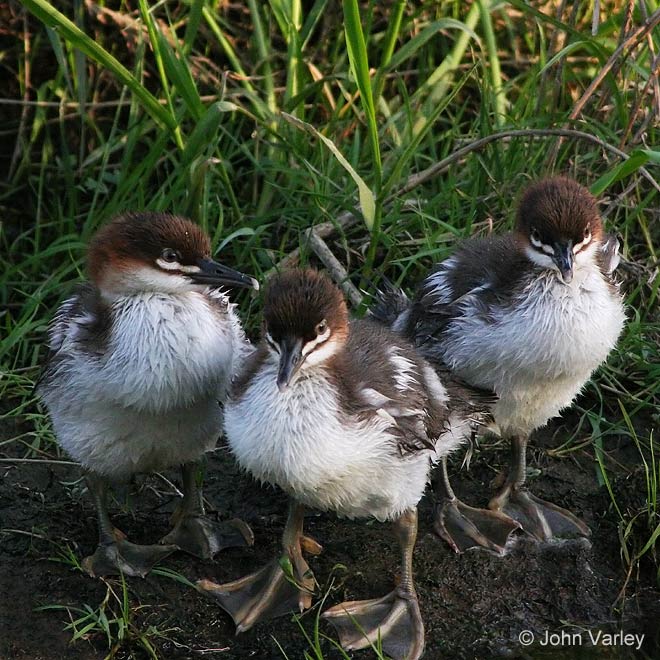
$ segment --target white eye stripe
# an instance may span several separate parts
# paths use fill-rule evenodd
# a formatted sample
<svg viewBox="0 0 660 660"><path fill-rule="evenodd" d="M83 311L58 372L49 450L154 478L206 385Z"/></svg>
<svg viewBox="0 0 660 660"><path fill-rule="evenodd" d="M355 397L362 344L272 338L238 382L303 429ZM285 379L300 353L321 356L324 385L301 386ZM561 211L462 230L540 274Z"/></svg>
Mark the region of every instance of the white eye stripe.
<svg viewBox="0 0 660 660"><path fill-rule="evenodd" d="M172 262L169 262L159 257L156 261L157 264L161 269L171 271L178 271L183 273L192 274L198 273L202 270L199 266L193 265L183 265L176 261Z"/></svg>
<svg viewBox="0 0 660 660"><path fill-rule="evenodd" d="M272 348L275 352L280 353L280 349L276 342L275 342L270 334L271 333L266 332L265 335L265 339L270 348Z"/></svg>
<svg viewBox="0 0 660 660"><path fill-rule="evenodd" d="M181 272L192 274L198 273L201 272L201 268L199 266L193 265L181 265L180 268Z"/></svg>
<svg viewBox="0 0 660 660"><path fill-rule="evenodd" d="M549 255L554 255L554 249L549 245L543 243L530 237L530 240L535 248Z"/></svg>
<svg viewBox="0 0 660 660"><path fill-rule="evenodd" d="M329 337L331 333L328 327L325 332L305 344L302 350L302 355L306 356L310 353L320 344L325 342Z"/></svg>
<svg viewBox="0 0 660 660"><path fill-rule="evenodd" d="M156 261L157 264L161 269L171 271L182 271L182 266L177 262L169 262L159 257Z"/></svg>
<svg viewBox="0 0 660 660"><path fill-rule="evenodd" d="M552 255L554 254L554 249L550 246L544 243L533 235L530 235L530 241L533 246L547 254Z"/></svg>
<svg viewBox="0 0 660 660"><path fill-rule="evenodd" d="M576 253L580 251L583 247L590 243L592 238L591 233L587 233L589 234L580 242L576 244L573 248L573 252Z"/></svg>

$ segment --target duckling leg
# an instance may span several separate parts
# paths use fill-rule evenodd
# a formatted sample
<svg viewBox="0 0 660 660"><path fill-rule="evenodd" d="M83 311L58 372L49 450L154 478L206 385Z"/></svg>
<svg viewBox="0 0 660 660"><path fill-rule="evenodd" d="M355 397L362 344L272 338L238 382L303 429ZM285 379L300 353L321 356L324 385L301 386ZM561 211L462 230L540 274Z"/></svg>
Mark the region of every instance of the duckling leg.
<svg viewBox="0 0 660 660"><path fill-rule="evenodd" d="M341 646L348 651L361 649L377 645L380 639L383 652L395 660L416 660L422 656L424 645L424 627L413 582L412 558L417 532L417 510L413 509L406 512L395 522L395 530L402 552L402 569L400 583L391 593L382 598L370 600L345 602L329 609L321 615L332 624L338 633Z"/></svg>
<svg viewBox="0 0 660 660"><path fill-rule="evenodd" d="M205 516L201 486L197 484L196 475L200 463L187 463L182 466L183 492L183 499L173 518L175 522L174 528L161 540L161 544L173 544L185 551L202 559L209 559L225 548L234 547L251 546L254 542L254 536L248 525L241 520L235 519L222 523L214 522Z"/></svg>
<svg viewBox="0 0 660 660"><path fill-rule="evenodd" d="M501 555L505 554L507 542L512 532L522 526L503 512L470 507L457 498L450 484L447 468L447 458L443 457L441 465L441 475L436 484L436 491L438 498L434 514L434 531L443 539L459 554L473 548L482 548Z"/></svg>
<svg viewBox="0 0 660 660"><path fill-rule="evenodd" d="M176 545L138 545L125 540L124 535L112 525L107 508L107 494L108 486L106 480L102 477L88 473L87 480L89 491L93 499L97 511L99 532L99 544L94 554L85 558L82 563L83 569L92 577L121 574L132 576L145 577L156 563L178 549Z"/></svg>
<svg viewBox="0 0 660 660"><path fill-rule="evenodd" d="M525 487L527 437L518 435L512 438L512 456L509 474L502 490L490 501L489 506L491 510L504 513L519 522L523 530L538 540L545 541L556 537L577 536L589 537L590 531L586 524L569 511L533 496Z"/></svg>
<svg viewBox="0 0 660 660"><path fill-rule="evenodd" d="M230 583L220 585L208 580L197 581L197 587L215 600L232 618L237 627L237 633L246 631L259 621L275 618L296 610L301 612L310 607L315 584L313 575L302 555L302 548L320 551L320 547L302 534L304 518L304 508L299 504L291 502L282 541L285 556L270 563L259 571Z"/></svg>

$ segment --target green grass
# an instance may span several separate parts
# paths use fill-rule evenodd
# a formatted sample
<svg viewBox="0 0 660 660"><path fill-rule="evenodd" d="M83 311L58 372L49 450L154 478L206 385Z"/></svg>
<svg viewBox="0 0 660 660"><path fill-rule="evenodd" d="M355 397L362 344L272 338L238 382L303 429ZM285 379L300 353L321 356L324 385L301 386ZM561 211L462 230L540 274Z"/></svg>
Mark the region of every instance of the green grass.
<svg viewBox="0 0 660 660"><path fill-rule="evenodd" d="M161 657L154 644L158 639L168 639L169 630L160 630L153 626L136 622L137 614L142 614L132 606L128 585L123 577L116 580L103 580L106 588L106 592L100 604L96 608L86 604L81 607L70 605L45 605L37 608L42 611L65 611L70 622L66 625L66 629L71 631L71 643L83 641L93 637L104 638L107 653L103 658L107 660L120 656L136 657L134 653L139 652L138 656L157 660Z"/></svg>
<svg viewBox="0 0 660 660"><path fill-rule="evenodd" d="M34 429L2 441L0 450L37 458L60 456L46 419L36 407L31 390L44 354L44 330L59 301L84 273L84 245L94 231L116 213L128 209L167 209L189 215L209 232L220 259L262 279L296 248L302 262L319 263L305 238L307 229L325 222L335 226L325 240L354 283L370 294L385 277L411 290L434 262L450 254L458 238L510 225L516 198L527 182L556 171L572 175L599 194L609 228L622 234L629 322L618 348L579 401L581 422L556 455L586 448L594 453L594 469L603 484L636 466L620 467L609 456L610 439L625 435L639 448L639 466L647 476L646 506L640 511L621 511L621 557L631 567L644 555L654 557L660 525L657 496L660 411L660 323L658 309L660 234L660 130L658 78L650 68L660 45L658 4L636 3L627 37L646 22L657 26L631 39L622 50L625 3L601 2L601 21L592 35L592 2L579 2L559 15L559 4L460 2L379 3L279 0L235 6L198 0L176 3L122 2L96 5L96 16L79 3L24 0L7 21L14 38L1 54L8 80L0 100L5 119L0 130L5 144L16 145L5 154L0 195L0 389L3 419L18 418ZM243 293L238 299L249 332L259 326L259 303ZM591 142L570 132L562 139L542 131L562 128L590 134ZM646 539L630 541L641 515ZM519 129L535 129L538 134L497 137ZM442 172L431 169L446 158Z"/></svg>

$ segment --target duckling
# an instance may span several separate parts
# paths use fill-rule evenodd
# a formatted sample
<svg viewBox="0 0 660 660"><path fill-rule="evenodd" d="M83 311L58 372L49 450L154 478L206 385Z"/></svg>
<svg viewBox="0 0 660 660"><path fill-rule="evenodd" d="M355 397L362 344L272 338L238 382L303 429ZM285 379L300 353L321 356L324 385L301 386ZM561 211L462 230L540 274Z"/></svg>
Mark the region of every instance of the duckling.
<svg viewBox="0 0 660 660"><path fill-rule="evenodd" d="M88 487L98 513L99 543L96 551L82 562L85 569L92 576L120 573L144 577L156 562L179 548L206 559L227 546L252 544L252 531L240 521L218 524L205 517L201 488L195 481L202 454L213 448L223 426L219 399L225 398L231 378L251 349L230 300L216 286L258 287L256 280L211 260L210 239L199 227L183 217L162 213L125 213L99 230L89 245L87 260L89 281L60 306L48 330L49 358L36 388L50 415L57 440L64 450L85 469ZM107 506L108 483L178 465L182 466L183 500L174 517L174 529L157 545L138 545L130 542L112 525Z"/></svg>
<svg viewBox="0 0 660 660"><path fill-rule="evenodd" d="M614 348L625 321L623 301L612 273L619 263L619 239L605 234L595 199L582 185L567 177L553 177L529 186L518 207L515 230L508 234L467 240L423 281L412 303L400 300L389 303L398 313L392 327L412 341L427 359L438 360L471 386L491 389L500 397L493 410L496 429L513 444L510 471L500 492L490 502L488 511L467 507L453 495L447 476L440 482L441 502L436 511L436 531L459 552L476 546L503 552L505 539L514 528L501 514L514 520L538 541L565 536L589 536L589 528L571 512L536 497L526 487L526 452L529 434L570 405L595 370Z"/></svg>
<svg viewBox="0 0 660 660"><path fill-rule="evenodd" d="M289 495L291 503L282 543L286 565L290 565L293 576L287 575L278 560L249 576L221 586L205 579L197 585L231 615L240 633L259 621L310 607L315 583L302 551L319 552L319 545L303 535L304 507L334 512L343 517L393 522L401 553L401 581L392 592L379 599L341 603L322 615L337 629L343 649L363 649L380 637L385 652L394 658L420 658L424 648L424 629L414 585L412 561L417 531L417 510L434 462L460 445L476 424L486 419L491 402L481 401L479 394L461 390L462 398L451 394L429 363L422 359L403 338L371 320L350 321L343 295L327 276L313 270L291 270L271 278L265 295L263 340L236 381L225 408L225 434L238 464L262 482L278 485Z"/></svg>

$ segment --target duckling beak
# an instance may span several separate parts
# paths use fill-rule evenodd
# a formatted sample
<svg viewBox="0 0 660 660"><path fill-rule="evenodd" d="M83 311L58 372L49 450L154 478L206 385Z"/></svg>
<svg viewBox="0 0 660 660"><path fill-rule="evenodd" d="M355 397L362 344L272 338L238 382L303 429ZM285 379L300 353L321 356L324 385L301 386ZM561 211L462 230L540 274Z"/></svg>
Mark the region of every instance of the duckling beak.
<svg viewBox="0 0 660 660"><path fill-rule="evenodd" d="M189 276L195 283L204 284L211 286L230 286L248 288L259 290L259 284L256 279L225 266L211 259L205 258L197 260L197 264L199 271L194 273L190 273Z"/></svg>
<svg viewBox="0 0 660 660"><path fill-rule="evenodd" d="M287 388L296 372L299 370L304 360L302 355L303 341L301 338L289 337L285 337L279 345L280 351L280 357L277 380L278 389L282 392Z"/></svg>
<svg viewBox="0 0 660 660"><path fill-rule="evenodd" d="M572 241L568 241L567 243L557 243L553 246L554 250L553 260L558 268L564 283L569 284L573 278L573 270L574 258Z"/></svg>

